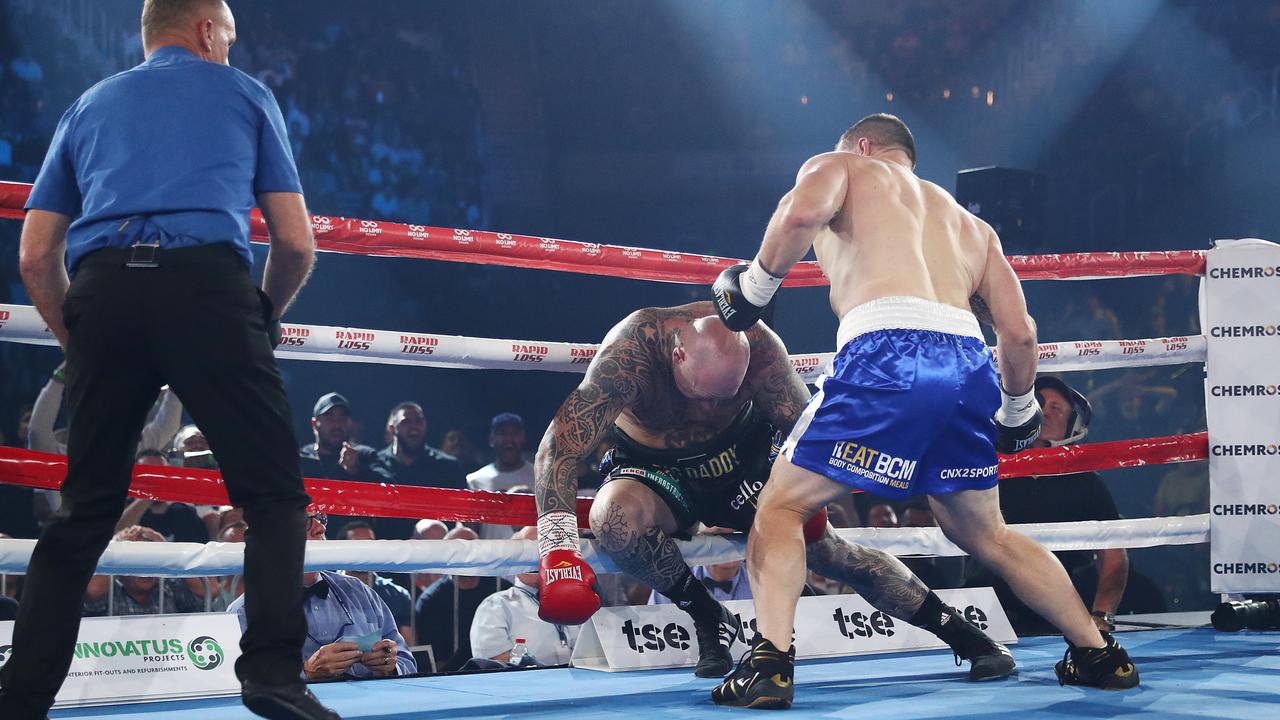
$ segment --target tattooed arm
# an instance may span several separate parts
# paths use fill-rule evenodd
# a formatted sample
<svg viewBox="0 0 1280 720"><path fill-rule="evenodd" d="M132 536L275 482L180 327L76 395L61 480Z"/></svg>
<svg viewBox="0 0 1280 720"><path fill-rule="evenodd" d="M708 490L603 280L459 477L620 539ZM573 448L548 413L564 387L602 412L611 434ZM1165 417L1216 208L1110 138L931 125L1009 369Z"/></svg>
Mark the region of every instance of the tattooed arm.
<svg viewBox="0 0 1280 720"><path fill-rule="evenodd" d="M651 311L641 310L627 317L609 332L580 385L572 391L557 412L543 437L535 458L535 497L539 516L554 511L575 512L577 487L576 467L579 461L595 448L621 412L637 400L649 381L653 366L653 353L658 341L658 324Z"/></svg>
<svg viewBox="0 0 1280 720"><path fill-rule="evenodd" d="M775 332L761 322L747 332L751 345L751 371L753 388L753 400L757 408L763 412L775 429L785 435L790 432L810 398L810 394L792 366L785 346Z"/></svg>

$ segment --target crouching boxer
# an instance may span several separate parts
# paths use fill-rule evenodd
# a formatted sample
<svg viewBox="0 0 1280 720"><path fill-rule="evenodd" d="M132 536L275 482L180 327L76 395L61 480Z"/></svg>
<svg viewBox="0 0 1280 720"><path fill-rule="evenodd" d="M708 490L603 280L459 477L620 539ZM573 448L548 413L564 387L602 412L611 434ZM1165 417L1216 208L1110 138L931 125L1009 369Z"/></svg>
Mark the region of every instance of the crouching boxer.
<svg viewBox="0 0 1280 720"><path fill-rule="evenodd" d="M582 623L599 607L592 570L579 555L575 508L577 463L611 433L614 446L601 469L608 475L591 508L590 523L599 545L623 570L670 598L693 619L699 646L698 677L723 677L732 667L728 646L737 629L727 611L692 574L673 538L686 537L700 523L748 532L778 447L775 440L790 432L810 398L777 334L761 323L744 332L731 332L718 321L710 301L671 308L649 308L632 313L608 333L582 382L563 403L541 441L535 462L535 491L538 507L542 578L541 617L553 623ZM877 550L849 544L837 538L821 511L804 528L809 567L850 586L881 611L932 632L970 663L970 679L979 680L1007 676L1016 668L1010 653L937 597L896 558Z"/></svg>

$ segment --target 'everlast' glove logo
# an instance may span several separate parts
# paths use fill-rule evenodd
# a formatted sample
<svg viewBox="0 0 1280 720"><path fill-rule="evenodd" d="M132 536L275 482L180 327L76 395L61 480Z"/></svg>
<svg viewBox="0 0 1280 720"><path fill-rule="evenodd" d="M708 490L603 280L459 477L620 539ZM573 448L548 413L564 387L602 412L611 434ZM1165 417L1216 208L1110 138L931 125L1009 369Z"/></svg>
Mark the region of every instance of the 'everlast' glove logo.
<svg viewBox="0 0 1280 720"><path fill-rule="evenodd" d="M729 293L725 291L715 291L715 298L717 306L722 316L726 318L730 317L736 314L736 309L731 307Z"/></svg>
<svg viewBox="0 0 1280 720"><path fill-rule="evenodd" d="M543 570L544 576L544 582L551 583L561 580L570 579L583 582L582 567L565 561L552 568L547 568Z"/></svg>

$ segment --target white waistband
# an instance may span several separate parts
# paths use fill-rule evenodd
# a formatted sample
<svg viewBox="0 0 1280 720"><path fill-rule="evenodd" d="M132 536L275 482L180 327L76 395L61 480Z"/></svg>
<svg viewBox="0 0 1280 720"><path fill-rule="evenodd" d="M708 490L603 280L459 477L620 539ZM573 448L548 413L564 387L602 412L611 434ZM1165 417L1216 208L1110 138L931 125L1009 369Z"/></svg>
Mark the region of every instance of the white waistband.
<svg viewBox="0 0 1280 720"><path fill-rule="evenodd" d="M925 330L984 339L977 320L972 313L946 304L911 296L888 296L869 301L854 307L841 319L837 335L837 348L842 348L847 342L861 334L878 330L893 329Z"/></svg>

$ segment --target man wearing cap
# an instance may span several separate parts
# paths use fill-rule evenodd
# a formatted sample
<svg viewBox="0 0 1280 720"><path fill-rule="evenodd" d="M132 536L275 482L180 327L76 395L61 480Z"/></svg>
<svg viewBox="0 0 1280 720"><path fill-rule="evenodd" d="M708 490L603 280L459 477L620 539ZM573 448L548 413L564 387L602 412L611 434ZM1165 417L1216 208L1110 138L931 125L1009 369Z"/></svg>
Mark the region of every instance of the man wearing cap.
<svg viewBox="0 0 1280 720"><path fill-rule="evenodd" d="M1062 475L1009 478L1000 482L999 490L1000 510L1009 524L1119 519L1114 499L1100 476L1095 471ZM1124 594L1129 570L1127 551L1121 548L1056 553L1083 599L1089 606L1100 630L1111 632L1114 628L1114 616ZM1091 414L1090 404L1084 396L1057 377L1041 376L1035 380L1034 391L1044 416L1040 437L1033 443L1033 447L1055 447L1077 443L1087 435ZM968 586L993 586L1018 634L1055 632L1050 624L1019 601L1004 583L976 562L970 565L978 570L968 578Z"/></svg>
<svg viewBox="0 0 1280 720"><path fill-rule="evenodd" d="M310 423L316 442L300 447L299 454L303 477L342 480L355 480L377 482L380 478L371 470L378 451L370 447L351 442L352 422L350 404L344 396L336 392L323 394L315 403ZM329 526L331 535L330 539L335 539L337 529L353 518L334 515Z"/></svg>
<svg viewBox="0 0 1280 720"><path fill-rule="evenodd" d="M334 391L320 397L314 405L310 422L316 442L300 447L299 454L302 470L305 477L344 480L359 480L376 481L377 477L371 470L377 451L371 447L351 442L352 421L350 404L344 396Z"/></svg>
<svg viewBox="0 0 1280 720"><path fill-rule="evenodd" d="M526 460L524 453L526 437L524 423L520 415L508 411L492 417L489 443L496 456L493 462L467 475L466 482L470 489L505 493L519 487L532 488L534 484L533 465ZM513 531L509 526L483 524L478 528L481 539L508 539Z"/></svg>

